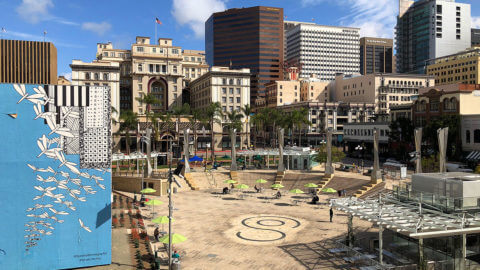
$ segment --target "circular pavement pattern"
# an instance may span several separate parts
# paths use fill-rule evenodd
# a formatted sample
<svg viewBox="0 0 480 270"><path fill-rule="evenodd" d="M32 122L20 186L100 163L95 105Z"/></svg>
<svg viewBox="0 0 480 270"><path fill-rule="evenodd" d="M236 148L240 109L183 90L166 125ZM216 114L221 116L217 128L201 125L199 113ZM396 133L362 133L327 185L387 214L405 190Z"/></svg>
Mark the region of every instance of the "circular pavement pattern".
<svg viewBox="0 0 480 270"><path fill-rule="evenodd" d="M232 220L232 228L225 232L226 236L237 242L251 245L274 244L286 242L290 239L294 238L295 234L305 227L305 221L299 220L301 219L286 216L266 215L257 215L253 216L249 216L244 216L236 218Z"/></svg>

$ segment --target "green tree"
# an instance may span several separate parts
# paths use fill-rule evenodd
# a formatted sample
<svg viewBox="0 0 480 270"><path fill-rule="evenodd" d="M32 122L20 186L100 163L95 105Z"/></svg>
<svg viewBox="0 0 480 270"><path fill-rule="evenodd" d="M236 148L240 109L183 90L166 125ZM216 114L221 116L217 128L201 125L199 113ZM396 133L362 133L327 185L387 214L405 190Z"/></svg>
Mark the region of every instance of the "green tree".
<svg viewBox="0 0 480 270"><path fill-rule="evenodd" d="M233 130L236 130L236 132L241 132L242 130L242 124L241 119L242 121L243 116L242 114L235 110L231 111L233 112L228 112L225 114L228 122L223 125L228 129L230 137L232 134ZM231 147L235 147L235 144L231 146ZM235 140L233 141L236 141L236 137Z"/></svg>
<svg viewBox="0 0 480 270"><path fill-rule="evenodd" d="M297 146L301 146L301 138L302 130L303 128L311 126L313 124L309 121L308 117L309 113L309 109L307 108L301 108L301 109L294 111L293 116L295 124L296 128L297 126L299 137L299 145Z"/></svg>
<svg viewBox="0 0 480 270"><path fill-rule="evenodd" d="M123 111L120 115L120 126L118 132L118 134L123 134L125 135L126 147L127 154L130 154L130 148L131 140L130 133L131 131L135 131L137 129L138 121L138 115L132 111L130 110L126 110L128 111Z"/></svg>
<svg viewBox="0 0 480 270"><path fill-rule="evenodd" d="M314 161L321 163L326 163L327 161L327 149L326 145L321 145L318 150L318 152L314 157ZM340 162L345 158L345 154L342 150L341 148L333 147L332 145L332 163L339 162Z"/></svg>
<svg viewBox="0 0 480 270"><path fill-rule="evenodd" d="M398 160L404 161L409 159L409 153L413 151L414 147L414 127L410 119L406 118L400 118L396 120L391 122L389 126L390 131L389 134L389 138L390 154L394 156Z"/></svg>
<svg viewBox="0 0 480 270"><path fill-rule="evenodd" d="M189 119L189 121L192 127L194 138L194 150L196 156L197 154L198 146L197 139L198 141L197 130L197 122L198 124L200 117L201 119L201 111L197 109L193 109L192 111L191 109L191 116Z"/></svg>
<svg viewBox="0 0 480 270"><path fill-rule="evenodd" d="M214 102L216 103L210 103L205 112L206 117L209 119L210 128L211 132L211 156L213 162L215 159L215 147L214 128L214 124L217 123L221 124L221 119L223 115L221 106L219 102Z"/></svg>
<svg viewBox="0 0 480 270"><path fill-rule="evenodd" d="M458 159L461 155L462 150L461 147L460 121L460 117L457 115L451 115L432 119L428 122L424 129L423 139L434 153L438 153L438 140L437 129L447 127L449 128L448 134L447 147L447 157L452 158L456 158Z"/></svg>
<svg viewBox="0 0 480 270"><path fill-rule="evenodd" d="M247 148L250 148L250 128L251 126L250 121L250 117L253 111L252 110L250 105L249 104L245 104L244 107L241 108L243 113L245 116L245 122L246 124L245 129L247 137Z"/></svg>
<svg viewBox="0 0 480 270"><path fill-rule="evenodd" d="M180 137L178 134L180 134L180 123L181 117L182 115L186 115L190 113L190 105L187 103L185 103L180 106L175 106L172 111L172 114L176 116L177 120L176 122L177 128L176 128L178 133L177 135L177 139L179 143Z"/></svg>

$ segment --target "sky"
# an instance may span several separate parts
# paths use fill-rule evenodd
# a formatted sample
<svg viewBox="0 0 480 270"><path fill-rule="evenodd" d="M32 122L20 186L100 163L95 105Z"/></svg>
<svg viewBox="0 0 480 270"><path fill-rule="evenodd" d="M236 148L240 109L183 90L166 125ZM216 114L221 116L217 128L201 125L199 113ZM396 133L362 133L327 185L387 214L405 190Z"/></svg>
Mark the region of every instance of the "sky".
<svg viewBox="0 0 480 270"><path fill-rule="evenodd" d="M287 20L313 22L325 25L361 27L361 36L382 37L393 38L393 30L398 12L398 0L264 0L260 1L246 0L95 0L0 0L0 26L6 30L2 37L6 39L14 39L43 41L45 32L45 40L54 43L57 49L59 75L71 76L70 64L73 58L89 62L95 59L96 43L112 41L114 48L129 49L136 36L151 36L153 41L155 34L155 17L163 23L157 26L157 37L173 38L174 45L187 49L204 50L204 22L212 13L231 8L238 8L262 5L283 8ZM456 0L459 2L472 4L472 17L473 27L480 27L480 0Z"/></svg>

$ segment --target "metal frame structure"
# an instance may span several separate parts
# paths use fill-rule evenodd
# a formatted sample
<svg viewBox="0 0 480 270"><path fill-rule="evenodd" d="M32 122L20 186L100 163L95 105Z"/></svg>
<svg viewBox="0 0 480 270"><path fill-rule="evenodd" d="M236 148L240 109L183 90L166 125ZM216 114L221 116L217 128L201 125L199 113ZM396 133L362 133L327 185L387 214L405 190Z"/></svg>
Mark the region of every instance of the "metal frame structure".
<svg viewBox="0 0 480 270"><path fill-rule="evenodd" d="M422 207L421 203L415 203L411 204L400 202L390 195L380 195L379 199L375 199L363 200L352 197L332 200L332 206L339 210L360 218L374 223L388 229L416 239L431 238L467 234L480 233L480 216L466 213L462 213L462 215L446 214L439 211L432 210Z"/></svg>

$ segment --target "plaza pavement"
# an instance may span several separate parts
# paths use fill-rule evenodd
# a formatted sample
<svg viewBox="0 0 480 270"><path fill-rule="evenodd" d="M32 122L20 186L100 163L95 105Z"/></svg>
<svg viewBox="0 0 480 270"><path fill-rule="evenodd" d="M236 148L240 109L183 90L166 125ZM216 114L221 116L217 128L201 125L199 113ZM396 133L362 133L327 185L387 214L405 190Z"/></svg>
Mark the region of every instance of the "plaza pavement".
<svg viewBox="0 0 480 270"><path fill-rule="evenodd" d="M219 194L221 189L211 190L190 191L174 194L174 213L173 232L181 234L189 238L186 242L174 245L174 249L185 255L181 259L181 269L259 269L356 269L328 253L324 245L326 240L344 236L347 230L346 215L336 212L332 223L329 222L329 207L327 199L336 195L320 195L321 205L306 204L310 199L309 195L287 194L278 200L268 199L276 192L268 188L262 193L253 193L252 189L227 195ZM155 216L168 215L168 197L155 197L166 203L155 208ZM354 223L355 231L362 232L370 231L371 223L355 219ZM155 225L150 222L151 218L145 218L145 223L149 235L153 235ZM142 209L142 216L151 217L150 206ZM293 200L302 200L295 207ZM163 246L156 242L155 248Z"/></svg>

